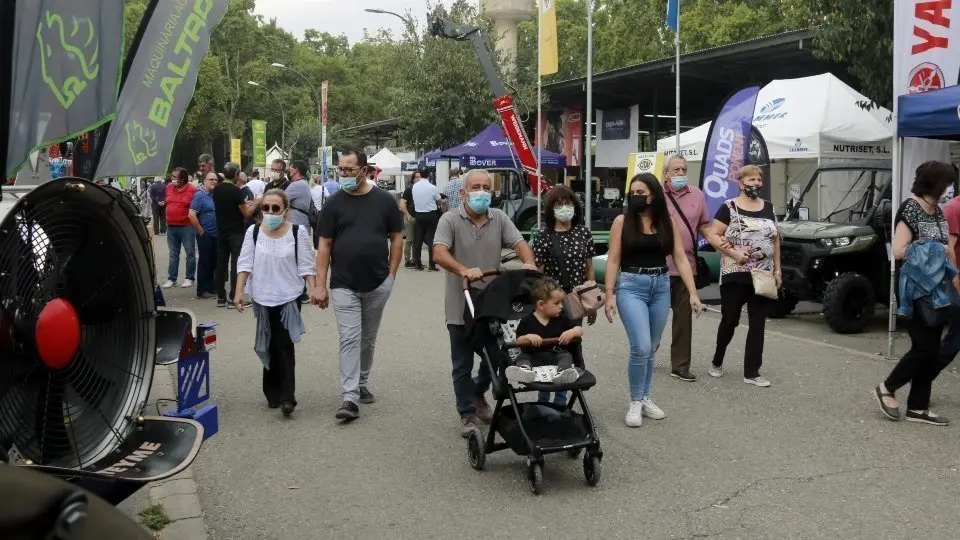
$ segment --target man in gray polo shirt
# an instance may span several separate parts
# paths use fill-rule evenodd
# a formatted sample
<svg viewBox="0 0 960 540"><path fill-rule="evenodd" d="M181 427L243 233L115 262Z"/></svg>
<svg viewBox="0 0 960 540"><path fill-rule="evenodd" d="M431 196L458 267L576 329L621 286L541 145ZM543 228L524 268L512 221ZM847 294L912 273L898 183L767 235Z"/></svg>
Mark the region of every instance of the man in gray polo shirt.
<svg viewBox="0 0 960 540"><path fill-rule="evenodd" d="M482 270L501 267L501 249L510 248L515 250L526 268L536 270L532 251L508 216L499 209L490 208L492 197L492 178L486 170L470 170L464 177L461 191L462 203L457 211L446 212L440 219L434 239L434 261L447 271L445 289L445 318L450 337L453 380L457 409L461 416L460 435L467 438L479 420L488 425L492 416L492 411L484 396L491 383L489 370L481 366L476 380L472 379L474 351L467 339L463 315L465 307L462 279L466 277L473 279L482 277Z"/></svg>

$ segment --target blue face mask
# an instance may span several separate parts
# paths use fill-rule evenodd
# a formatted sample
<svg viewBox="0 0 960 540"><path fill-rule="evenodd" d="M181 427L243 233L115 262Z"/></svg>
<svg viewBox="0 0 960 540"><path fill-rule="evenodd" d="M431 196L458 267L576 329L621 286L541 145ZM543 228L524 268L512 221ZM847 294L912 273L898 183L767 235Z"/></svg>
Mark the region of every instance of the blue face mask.
<svg viewBox="0 0 960 540"><path fill-rule="evenodd" d="M263 216L263 222L269 230L275 230L279 228L284 222L284 217L281 215L267 214Z"/></svg>
<svg viewBox="0 0 960 540"><path fill-rule="evenodd" d="M358 185L357 179L354 177L340 177L339 182L341 188L349 192L355 191L357 189Z"/></svg>
<svg viewBox="0 0 960 540"><path fill-rule="evenodd" d="M492 202L492 195L490 192L481 191L477 192L469 192L468 207L474 212L480 214L487 212Z"/></svg>
<svg viewBox="0 0 960 540"><path fill-rule="evenodd" d="M685 188L688 184L688 178L685 176L675 176L671 178L670 183L673 188L679 190Z"/></svg>

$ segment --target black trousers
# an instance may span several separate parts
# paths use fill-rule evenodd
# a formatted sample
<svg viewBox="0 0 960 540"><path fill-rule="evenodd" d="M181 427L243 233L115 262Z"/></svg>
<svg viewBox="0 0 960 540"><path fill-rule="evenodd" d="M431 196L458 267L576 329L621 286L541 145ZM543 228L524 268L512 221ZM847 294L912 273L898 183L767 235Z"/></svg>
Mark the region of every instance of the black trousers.
<svg viewBox="0 0 960 540"><path fill-rule="evenodd" d="M900 360L883 383L889 391L894 392L909 382L911 386L906 407L910 410L928 410L933 382L945 366L940 354L941 350L941 341L944 329L943 325L928 327L917 317L907 320L906 326L911 342L911 348Z"/></svg>
<svg viewBox="0 0 960 540"><path fill-rule="evenodd" d="M268 307L270 330L270 342L268 350L270 361L270 369L263 368L263 392L269 404L281 404L286 401L296 405L295 392L295 344L290 340L289 331L282 325L281 314L283 306ZM299 311L300 304L296 303Z"/></svg>
<svg viewBox="0 0 960 540"><path fill-rule="evenodd" d="M166 229L167 227L166 223L165 208L151 202L153 229L155 235L166 234Z"/></svg>
<svg viewBox="0 0 960 540"><path fill-rule="evenodd" d="M433 212L420 212L416 213L416 238L414 246L413 261L416 267L422 268L422 248L425 241L427 245L429 256L429 264L431 268L435 266L433 255L433 244L435 234L439 220L439 213L435 211Z"/></svg>
<svg viewBox="0 0 960 540"><path fill-rule="evenodd" d="M218 237L211 236L210 234L205 234L196 238L198 258L196 276L197 295L216 293L215 276L218 254Z"/></svg>
<svg viewBox="0 0 960 540"><path fill-rule="evenodd" d="M216 292L219 300L229 302L233 299L236 292L237 274L237 263L241 251L245 233L242 231L238 232L221 233L219 237L218 252L215 278ZM229 267L230 289L226 291L227 273Z"/></svg>
<svg viewBox="0 0 960 540"><path fill-rule="evenodd" d="M727 282L720 285L721 298L721 321L719 325L713 362L714 366L722 366L726 349L733 337L740 320L743 306L747 305L749 326L746 341L744 360L744 378L754 378L759 376L759 371L762 364L765 322L768 308L768 298L755 294L752 283Z"/></svg>

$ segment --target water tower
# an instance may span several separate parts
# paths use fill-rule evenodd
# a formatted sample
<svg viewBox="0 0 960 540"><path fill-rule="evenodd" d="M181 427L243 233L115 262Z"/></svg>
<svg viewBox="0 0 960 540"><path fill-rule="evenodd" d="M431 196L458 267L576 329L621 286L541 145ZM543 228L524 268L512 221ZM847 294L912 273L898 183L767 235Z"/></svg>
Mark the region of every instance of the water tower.
<svg viewBox="0 0 960 540"><path fill-rule="evenodd" d="M518 24L522 21L531 19L535 12L534 0L480 0L481 11L492 19L494 23L493 29L497 49L504 59L504 67L511 71L517 68L515 64L518 44Z"/></svg>

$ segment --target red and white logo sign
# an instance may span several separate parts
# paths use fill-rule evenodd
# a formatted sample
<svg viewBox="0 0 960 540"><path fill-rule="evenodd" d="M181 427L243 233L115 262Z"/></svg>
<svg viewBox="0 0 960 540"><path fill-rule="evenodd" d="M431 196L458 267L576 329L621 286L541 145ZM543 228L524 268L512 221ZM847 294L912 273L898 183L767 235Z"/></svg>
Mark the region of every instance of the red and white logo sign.
<svg viewBox="0 0 960 540"><path fill-rule="evenodd" d="M914 67L909 76L908 93L919 93L942 88L946 86L943 73L940 68L936 64L929 62L925 62Z"/></svg>

